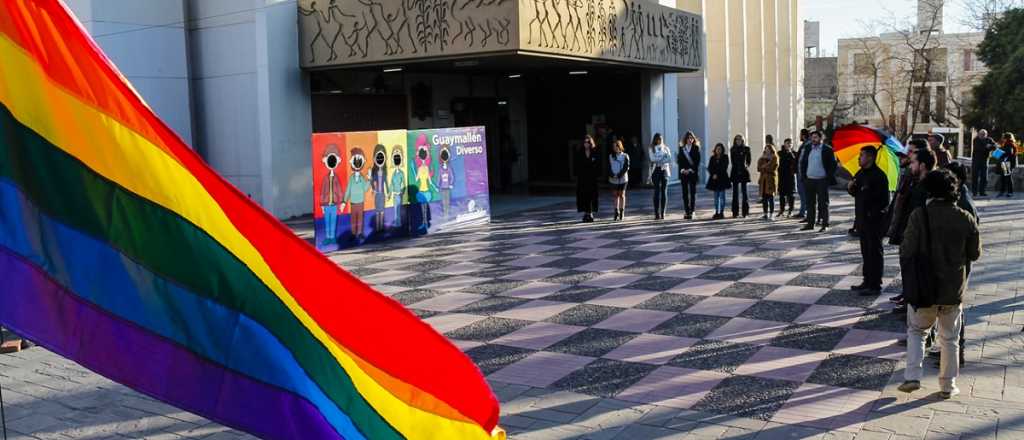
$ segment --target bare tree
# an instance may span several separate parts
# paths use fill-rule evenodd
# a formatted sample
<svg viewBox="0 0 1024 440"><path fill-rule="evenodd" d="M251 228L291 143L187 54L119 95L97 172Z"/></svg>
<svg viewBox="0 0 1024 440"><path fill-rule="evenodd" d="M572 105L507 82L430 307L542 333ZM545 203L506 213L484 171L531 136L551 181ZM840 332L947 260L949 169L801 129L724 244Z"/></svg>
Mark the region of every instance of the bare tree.
<svg viewBox="0 0 1024 440"><path fill-rule="evenodd" d="M1024 0L959 0L965 13L959 18L960 24L973 30L983 32L987 31L994 19L1007 10L1011 8L1024 8Z"/></svg>

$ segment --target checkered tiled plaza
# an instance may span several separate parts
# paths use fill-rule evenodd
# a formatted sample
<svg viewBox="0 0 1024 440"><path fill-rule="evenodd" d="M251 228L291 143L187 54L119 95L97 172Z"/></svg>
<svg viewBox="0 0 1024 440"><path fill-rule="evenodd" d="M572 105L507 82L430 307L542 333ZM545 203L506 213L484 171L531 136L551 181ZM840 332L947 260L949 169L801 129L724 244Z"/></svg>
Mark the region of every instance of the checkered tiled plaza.
<svg viewBox="0 0 1024 440"><path fill-rule="evenodd" d="M896 248L887 248L883 296L862 297L848 289L861 281L858 241L847 236L853 204L847 195L833 192L833 228L827 233L799 232L797 220L762 221L757 203L747 219L710 221L710 194L701 194L699 219L684 222L676 189L668 219L654 222L647 191L633 191L626 221L581 224L571 202L496 217L492 224L405 241L392 241L331 254L331 259L412 310L463 350L477 363L502 401L502 424L514 438L872 438L1024 438L1023 301L1020 296L1021 232L1012 225L1024 210L1016 201L981 201L985 258L976 268L967 313L968 363L960 384L965 393L955 401L939 402L931 361L923 390L909 396L894 390L902 378L904 348L896 342L905 335L905 316L893 314L887 299L900 289ZM23 389L37 377L17 378L0 375L29 406L36 402ZM0 364L24 368L32 362L0 358ZM60 393L49 393L44 400L61 403ZM209 435L233 436L233 431L215 430ZM35 369L37 376L50 369L45 363ZM133 394L119 386L107 385L118 393ZM308 234L302 224L295 225L299 235Z"/></svg>

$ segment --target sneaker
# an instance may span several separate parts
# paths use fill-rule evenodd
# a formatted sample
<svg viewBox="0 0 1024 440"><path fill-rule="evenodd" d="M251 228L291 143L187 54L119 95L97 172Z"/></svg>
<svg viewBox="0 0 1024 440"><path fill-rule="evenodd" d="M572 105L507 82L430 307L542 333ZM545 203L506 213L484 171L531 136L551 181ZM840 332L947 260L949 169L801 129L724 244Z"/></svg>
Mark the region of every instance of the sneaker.
<svg viewBox="0 0 1024 440"><path fill-rule="evenodd" d="M31 341L26 339L22 339L21 346L21 350L26 350L35 346L37 345Z"/></svg>
<svg viewBox="0 0 1024 440"><path fill-rule="evenodd" d="M850 287L850 290L855 291L865 290L869 288L868 287L867 285L863 283L856 285Z"/></svg>
<svg viewBox="0 0 1024 440"><path fill-rule="evenodd" d="M814 229L814 226L809 224L808 224L799 229L802 231L810 231Z"/></svg>
<svg viewBox="0 0 1024 440"><path fill-rule="evenodd" d="M902 383L898 388L898 390L906 393L910 393L918 390L921 388L920 381L916 380L909 380Z"/></svg>
<svg viewBox="0 0 1024 440"><path fill-rule="evenodd" d="M960 392L959 388L955 387L948 391L941 391L938 396L942 399L947 400L952 398L960 394Z"/></svg>
<svg viewBox="0 0 1024 440"><path fill-rule="evenodd" d="M819 230L819 232L823 233L828 231L828 227L827 225L823 225Z"/></svg>
<svg viewBox="0 0 1024 440"><path fill-rule="evenodd" d="M901 294L902 295L897 295L889 298L889 301L895 303L899 303L903 302L903 295Z"/></svg>
<svg viewBox="0 0 1024 440"><path fill-rule="evenodd" d="M693 219L693 215L691 214L686 214L684 217L684 219L688 220L692 220Z"/></svg>
<svg viewBox="0 0 1024 440"><path fill-rule="evenodd" d="M767 220L765 221L769 220L769 218L767 214L766 214L762 216L762 220Z"/></svg>

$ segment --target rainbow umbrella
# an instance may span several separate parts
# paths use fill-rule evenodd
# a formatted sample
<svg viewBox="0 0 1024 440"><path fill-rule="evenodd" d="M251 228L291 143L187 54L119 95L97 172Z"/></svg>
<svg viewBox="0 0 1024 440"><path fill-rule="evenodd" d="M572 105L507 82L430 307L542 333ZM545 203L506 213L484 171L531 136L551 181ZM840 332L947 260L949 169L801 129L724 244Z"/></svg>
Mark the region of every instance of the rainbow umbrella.
<svg viewBox="0 0 1024 440"><path fill-rule="evenodd" d="M900 170L898 153L906 153L907 149L898 139L882 130L862 125L848 125L837 129L833 135L833 147L839 161L853 176L860 170L858 158L861 148L865 146L877 146L882 145L886 147L879 150L876 163L879 167L888 177L890 191L896 191Z"/></svg>

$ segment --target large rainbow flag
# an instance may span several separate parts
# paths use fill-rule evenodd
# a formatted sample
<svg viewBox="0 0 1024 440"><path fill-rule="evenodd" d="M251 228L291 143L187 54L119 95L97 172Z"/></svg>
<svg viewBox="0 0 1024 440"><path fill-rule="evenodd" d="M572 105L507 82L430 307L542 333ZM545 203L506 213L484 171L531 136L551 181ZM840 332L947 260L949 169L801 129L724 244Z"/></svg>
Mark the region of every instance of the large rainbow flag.
<svg viewBox="0 0 1024 440"><path fill-rule="evenodd" d="M880 149L876 158L876 165L887 175L890 191L895 191L898 183L900 169L898 153L906 154L907 148L893 136L879 129L862 125L846 125L836 130L832 137L832 145L839 161L853 176L860 170L859 160L860 148L867 146L872 146Z"/></svg>
<svg viewBox="0 0 1024 440"><path fill-rule="evenodd" d="M282 439L464 439L502 439L497 401L478 369L455 346L401 306L337 267L209 168L143 102L58 0L0 0L0 323L102 375L171 404L263 438Z"/></svg>

